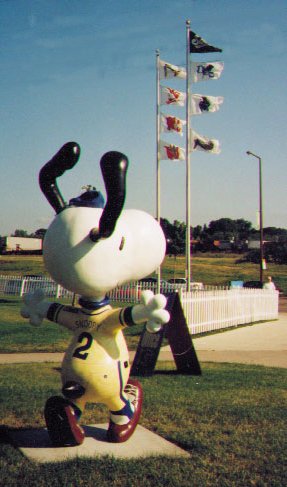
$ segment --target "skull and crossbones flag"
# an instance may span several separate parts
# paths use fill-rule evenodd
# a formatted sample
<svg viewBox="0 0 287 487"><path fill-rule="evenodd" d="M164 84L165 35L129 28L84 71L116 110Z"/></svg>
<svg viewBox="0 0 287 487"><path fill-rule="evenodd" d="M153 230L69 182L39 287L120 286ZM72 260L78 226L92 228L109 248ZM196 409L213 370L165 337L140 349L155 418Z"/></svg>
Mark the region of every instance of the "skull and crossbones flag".
<svg viewBox="0 0 287 487"><path fill-rule="evenodd" d="M190 48L190 53L203 53L218 52L222 52L222 49L213 46L208 44L207 42L198 35L191 31L190 32L189 40Z"/></svg>

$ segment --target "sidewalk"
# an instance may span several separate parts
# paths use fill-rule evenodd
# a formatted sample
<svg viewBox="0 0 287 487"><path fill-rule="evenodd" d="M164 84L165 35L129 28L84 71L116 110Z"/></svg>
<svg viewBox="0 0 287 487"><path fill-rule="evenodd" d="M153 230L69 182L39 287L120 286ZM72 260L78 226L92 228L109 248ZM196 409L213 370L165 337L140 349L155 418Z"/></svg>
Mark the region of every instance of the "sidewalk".
<svg viewBox="0 0 287 487"><path fill-rule="evenodd" d="M199 362L223 362L234 363L253 364L276 367L287 368L287 312L280 312L278 320L269 322L262 323L222 332L212 335L193 339L193 343L198 356ZM39 362L61 362L63 357L63 353L25 353L21 354L0 354L0 364L24 363ZM174 360L169 346L162 347L158 360ZM130 352L130 358L133 359L135 352Z"/></svg>
<svg viewBox="0 0 287 487"><path fill-rule="evenodd" d="M287 313L279 313L279 320L248 326L204 337L194 339L193 342L200 362L222 362L252 364L277 367L287 368Z"/></svg>

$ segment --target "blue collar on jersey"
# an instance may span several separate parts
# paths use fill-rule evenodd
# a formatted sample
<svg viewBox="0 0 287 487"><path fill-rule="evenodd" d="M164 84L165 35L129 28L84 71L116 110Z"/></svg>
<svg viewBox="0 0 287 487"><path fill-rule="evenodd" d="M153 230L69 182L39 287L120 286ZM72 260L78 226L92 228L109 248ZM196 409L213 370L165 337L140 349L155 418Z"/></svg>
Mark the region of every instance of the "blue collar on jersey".
<svg viewBox="0 0 287 487"><path fill-rule="evenodd" d="M108 297L106 296L103 300L99 301L93 301L87 300L81 297L79 300L79 304L84 308L91 310L96 310L101 308L105 306L110 304L110 301Z"/></svg>

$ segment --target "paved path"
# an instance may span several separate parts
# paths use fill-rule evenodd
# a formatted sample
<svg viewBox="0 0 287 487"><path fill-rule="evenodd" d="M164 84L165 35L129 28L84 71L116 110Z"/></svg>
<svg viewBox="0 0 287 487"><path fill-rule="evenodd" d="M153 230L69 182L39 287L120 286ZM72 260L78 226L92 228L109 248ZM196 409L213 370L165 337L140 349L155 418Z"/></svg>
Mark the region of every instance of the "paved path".
<svg viewBox="0 0 287 487"><path fill-rule="evenodd" d="M278 320L239 328L205 337L197 338L193 340L196 351L200 362L210 361L213 362L230 362L262 365L287 368L287 313L280 313Z"/></svg>
<svg viewBox="0 0 287 487"><path fill-rule="evenodd" d="M208 336L197 338L193 340L194 346L200 362L215 362L242 363L287 368L287 312L280 312L278 320L239 328ZM46 362L61 362L63 357L63 353L26 353L20 354L0 354L0 364L17 363ZM169 346L161 348L159 360L173 360ZM134 358L134 352L130 352L131 360Z"/></svg>

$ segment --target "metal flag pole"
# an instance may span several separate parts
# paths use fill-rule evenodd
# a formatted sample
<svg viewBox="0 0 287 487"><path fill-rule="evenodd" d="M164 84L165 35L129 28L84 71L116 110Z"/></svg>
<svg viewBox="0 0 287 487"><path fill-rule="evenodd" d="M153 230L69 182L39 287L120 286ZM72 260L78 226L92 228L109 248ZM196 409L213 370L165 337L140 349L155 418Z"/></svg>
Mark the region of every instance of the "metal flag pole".
<svg viewBox="0 0 287 487"><path fill-rule="evenodd" d="M190 192L190 90L191 92L190 85L190 22L188 19L186 22L186 271L187 287L187 291L190 291L191 275L191 262L190 239L191 239L190 232L190 205L191 201Z"/></svg>
<svg viewBox="0 0 287 487"><path fill-rule="evenodd" d="M160 203L161 199L160 190L160 160L159 149L160 127L160 112L159 108L160 102L160 82L159 69L160 51L156 49L156 162L156 219L160 225L160 218L161 210ZM160 293L161 269L160 265L157 270L157 293Z"/></svg>
<svg viewBox="0 0 287 487"><path fill-rule="evenodd" d="M263 228L263 205L262 200L263 202L262 191L262 161L261 157L257 155L250 151L246 151L247 155L255 156L254 157L258 160L259 182L259 217L260 239L260 281L263 286L263 273L264 253L264 249Z"/></svg>

